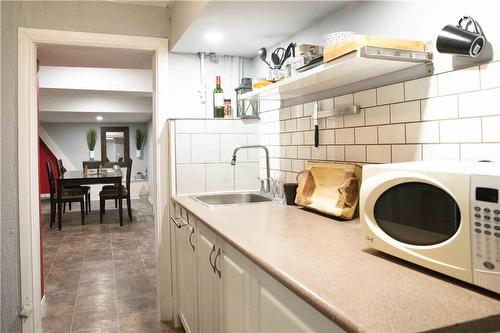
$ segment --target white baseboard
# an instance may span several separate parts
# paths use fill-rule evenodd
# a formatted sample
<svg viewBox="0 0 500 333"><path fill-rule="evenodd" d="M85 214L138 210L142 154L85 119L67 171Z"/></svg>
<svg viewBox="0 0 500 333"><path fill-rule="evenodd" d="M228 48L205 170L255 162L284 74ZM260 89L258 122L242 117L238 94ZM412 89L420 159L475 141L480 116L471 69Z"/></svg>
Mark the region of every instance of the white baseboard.
<svg viewBox="0 0 500 333"><path fill-rule="evenodd" d="M47 308L46 298L45 294L42 298L40 305L40 317L43 318L45 316Z"/></svg>

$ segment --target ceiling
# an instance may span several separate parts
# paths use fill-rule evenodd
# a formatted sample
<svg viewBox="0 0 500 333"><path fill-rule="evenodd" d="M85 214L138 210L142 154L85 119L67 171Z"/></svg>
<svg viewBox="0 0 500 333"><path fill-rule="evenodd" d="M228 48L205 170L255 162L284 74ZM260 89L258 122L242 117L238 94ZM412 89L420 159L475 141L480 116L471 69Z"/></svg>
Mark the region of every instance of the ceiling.
<svg viewBox="0 0 500 333"><path fill-rule="evenodd" d="M254 57L260 47L274 45L297 33L307 27L312 25L342 5L341 1L210 1L203 10L199 16L195 19L173 47L171 51L192 53L201 52L215 52L220 54L235 55L247 57ZM218 33L223 35L221 42L208 42L205 37L208 33Z"/></svg>
<svg viewBox="0 0 500 333"><path fill-rule="evenodd" d="M44 123L145 123L152 119L152 113L134 113L130 112L124 113L108 113L86 112L51 112L45 111L39 113L39 122ZM102 116L104 120L100 121L95 120L97 116Z"/></svg>
<svg viewBox="0 0 500 333"><path fill-rule="evenodd" d="M118 68L141 69L152 69L152 58L153 54L151 52L122 49L109 48L89 47L61 46L45 46L37 48L37 56L40 61L40 65L45 66L83 67Z"/></svg>

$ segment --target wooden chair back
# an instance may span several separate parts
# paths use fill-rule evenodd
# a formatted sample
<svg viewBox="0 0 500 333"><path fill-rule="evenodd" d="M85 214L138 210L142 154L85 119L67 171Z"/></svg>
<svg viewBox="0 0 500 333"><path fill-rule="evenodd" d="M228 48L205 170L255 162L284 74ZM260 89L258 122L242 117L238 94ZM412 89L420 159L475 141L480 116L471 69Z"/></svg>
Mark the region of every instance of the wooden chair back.
<svg viewBox="0 0 500 333"><path fill-rule="evenodd" d="M51 199L54 199L56 195L56 187L55 180L53 174L52 166L50 162L51 161L46 161L46 165L48 178L49 183L50 193Z"/></svg>
<svg viewBox="0 0 500 333"><path fill-rule="evenodd" d="M129 159L125 161L127 169L126 176L126 187L129 194L130 194L130 183L131 179L132 165L132 159Z"/></svg>
<svg viewBox="0 0 500 333"><path fill-rule="evenodd" d="M64 167L62 160L63 159L58 159L57 162L59 174L59 176L61 176L67 171Z"/></svg>

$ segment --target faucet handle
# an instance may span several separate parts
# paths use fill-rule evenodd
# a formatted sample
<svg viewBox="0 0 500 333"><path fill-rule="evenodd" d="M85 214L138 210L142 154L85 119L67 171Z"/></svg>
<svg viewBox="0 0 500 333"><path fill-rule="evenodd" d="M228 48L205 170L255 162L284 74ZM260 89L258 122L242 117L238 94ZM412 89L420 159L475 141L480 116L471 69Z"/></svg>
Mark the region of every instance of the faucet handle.
<svg viewBox="0 0 500 333"><path fill-rule="evenodd" d="M260 181L260 192L265 192L265 187L264 182L265 184L265 179L263 179L259 177L256 178Z"/></svg>

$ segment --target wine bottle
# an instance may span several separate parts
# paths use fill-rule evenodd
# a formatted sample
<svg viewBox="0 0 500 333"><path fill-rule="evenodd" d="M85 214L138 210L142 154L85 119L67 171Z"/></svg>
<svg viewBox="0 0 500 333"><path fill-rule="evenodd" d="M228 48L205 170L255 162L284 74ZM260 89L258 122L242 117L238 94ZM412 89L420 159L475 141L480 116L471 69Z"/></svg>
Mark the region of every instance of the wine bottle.
<svg viewBox="0 0 500 333"><path fill-rule="evenodd" d="M221 87L221 81L220 76L216 76L216 86L213 93L213 100L214 118L224 118L224 101L223 90Z"/></svg>

